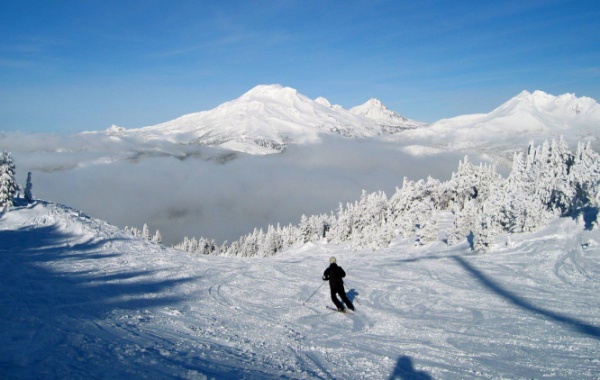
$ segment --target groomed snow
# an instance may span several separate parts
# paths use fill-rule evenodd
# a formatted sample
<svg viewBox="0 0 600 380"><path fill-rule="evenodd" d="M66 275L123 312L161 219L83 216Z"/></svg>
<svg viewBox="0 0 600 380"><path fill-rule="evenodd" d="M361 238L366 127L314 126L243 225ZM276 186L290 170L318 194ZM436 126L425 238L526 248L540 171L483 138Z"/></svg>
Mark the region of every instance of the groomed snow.
<svg viewBox="0 0 600 380"><path fill-rule="evenodd" d="M598 379L600 364L600 231L588 231L574 219L560 219L536 233L499 238L491 255L471 255L466 242L449 249L442 241L420 248L408 240L396 240L387 250L352 252L347 245L307 244L270 258L239 259L199 256L173 250L128 236L121 230L68 208L40 201L31 206L13 208L0 217L0 280L2 295L0 306L0 379L186 378L407 379L554 378L559 379ZM321 276L333 254L347 273L348 293L358 309L355 315L345 315L325 309L331 302ZM450 224L450 215L442 215L443 227Z"/></svg>

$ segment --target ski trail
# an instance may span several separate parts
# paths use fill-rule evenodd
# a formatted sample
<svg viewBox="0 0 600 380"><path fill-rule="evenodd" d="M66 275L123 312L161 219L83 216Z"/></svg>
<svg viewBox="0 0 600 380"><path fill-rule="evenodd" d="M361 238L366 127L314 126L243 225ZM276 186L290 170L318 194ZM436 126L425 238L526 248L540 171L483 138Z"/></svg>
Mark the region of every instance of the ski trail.
<svg viewBox="0 0 600 380"><path fill-rule="evenodd" d="M600 361L600 306L597 300L600 284L594 273L600 272L600 246L591 242L600 240L597 230L582 232L575 222L562 220L538 233L515 235L511 246L498 248L497 254L471 255L466 243L450 248L443 246L421 247L403 239L376 253L366 250L353 251L349 245L307 244L269 258L238 259L203 256L170 250L123 234L117 229L58 208L51 213L35 207L5 214L0 222L0 281L4 294L0 307L0 378L125 378L366 379L388 379L394 376L429 376L433 378L595 378ZM356 313L344 315L324 308L331 303L328 285L320 278L333 255L346 272L347 293L356 306ZM100 238L89 235L85 226L101 229Z"/></svg>

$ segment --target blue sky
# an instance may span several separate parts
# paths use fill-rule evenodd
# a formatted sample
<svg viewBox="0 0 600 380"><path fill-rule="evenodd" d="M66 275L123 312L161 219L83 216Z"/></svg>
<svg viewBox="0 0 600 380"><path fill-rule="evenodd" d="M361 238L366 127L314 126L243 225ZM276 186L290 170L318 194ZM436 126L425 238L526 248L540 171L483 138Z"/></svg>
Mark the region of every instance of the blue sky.
<svg viewBox="0 0 600 380"><path fill-rule="evenodd" d="M257 1L131 1L7 0L0 2L0 131L65 132L106 129L113 123L131 129L156 124L188 113L206 110L236 98L258 84L279 84L292 87L312 98L322 96L348 109L375 97L394 110L412 119L428 122L469 113L488 112L523 90L541 90L557 95L568 92L600 100L600 2L596 1L384 1L271 0Z"/></svg>

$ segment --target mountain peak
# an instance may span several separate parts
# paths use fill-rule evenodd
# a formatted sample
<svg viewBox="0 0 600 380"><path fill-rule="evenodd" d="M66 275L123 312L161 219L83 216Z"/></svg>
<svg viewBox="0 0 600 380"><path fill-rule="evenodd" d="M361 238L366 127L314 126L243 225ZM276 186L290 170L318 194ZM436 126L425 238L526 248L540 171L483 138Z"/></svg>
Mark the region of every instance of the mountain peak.
<svg viewBox="0 0 600 380"><path fill-rule="evenodd" d="M385 125L402 126L409 120L395 112L388 109L382 102L375 98L372 98L361 105L353 107L349 110L351 113L373 119Z"/></svg>
<svg viewBox="0 0 600 380"><path fill-rule="evenodd" d="M572 112L579 114L591 111L597 108L597 104L595 100L587 97L578 97L571 93L567 93L557 96L552 95L540 90L536 90L532 93L527 91L523 91L500 106L489 114L496 117L500 114L506 115L518 112L526 112L537 116L541 113L548 114L554 114L558 112L565 114Z"/></svg>
<svg viewBox="0 0 600 380"><path fill-rule="evenodd" d="M326 98L322 97L319 97L315 99L315 102L321 104L330 108L332 107L332 105Z"/></svg>
<svg viewBox="0 0 600 380"><path fill-rule="evenodd" d="M375 107L381 107L386 108L380 100L376 98L371 98L364 104L368 104Z"/></svg>
<svg viewBox="0 0 600 380"><path fill-rule="evenodd" d="M557 96L538 90L533 92L523 91L488 113L468 115L438 121L426 129L416 131L413 135L421 138L429 136L445 145L454 149L465 149L477 146L486 146L486 149L508 152L516 145L532 139L538 140L557 138L562 136L571 143L590 139L591 136L597 135L596 129L600 118L600 107L593 98L577 97L573 94L565 94Z"/></svg>
<svg viewBox="0 0 600 380"><path fill-rule="evenodd" d="M244 94L241 98L254 97L263 97L276 98L282 96L297 96L299 92L295 89L290 87L286 87L278 84L272 84L270 85L258 85L253 88Z"/></svg>

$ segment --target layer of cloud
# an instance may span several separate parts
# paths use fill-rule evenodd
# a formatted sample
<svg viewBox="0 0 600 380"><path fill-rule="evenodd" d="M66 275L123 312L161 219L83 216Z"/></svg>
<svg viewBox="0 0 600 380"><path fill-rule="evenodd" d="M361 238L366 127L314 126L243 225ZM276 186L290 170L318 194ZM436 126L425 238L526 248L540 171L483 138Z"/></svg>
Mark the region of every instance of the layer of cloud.
<svg viewBox="0 0 600 380"><path fill-rule="evenodd" d="M153 230L160 229L166 244L178 243L184 236L213 238L219 242L234 240L256 228L265 228L270 224L297 224L303 214L310 215L334 211L340 203L352 202L358 199L362 190L372 191L383 190L390 196L406 177L415 180L430 176L443 180L448 179L463 154L447 153L418 157L404 153L399 145L373 140L352 140L328 137L321 144L292 146L283 155L253 156L195 146L142 147L106 139L89 145L74 142L81 136L72 140L46 137L44 143L17 139L12 142L19 180L23 182L28 171L33 171L34 195L40 198L65 204L121 227L134 226L140 228L146 222ZM10 150L9 141L5 136L0 142Z"/></svg>

